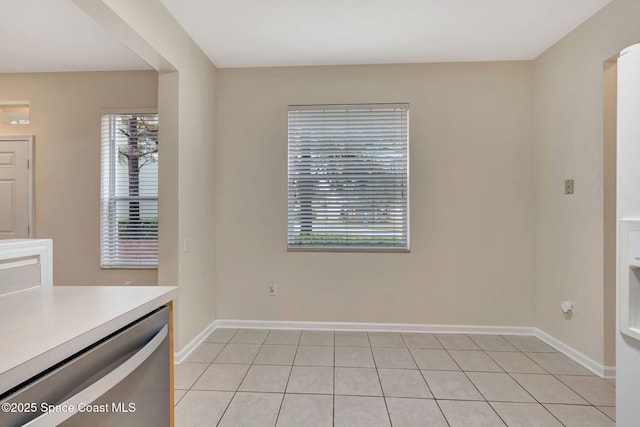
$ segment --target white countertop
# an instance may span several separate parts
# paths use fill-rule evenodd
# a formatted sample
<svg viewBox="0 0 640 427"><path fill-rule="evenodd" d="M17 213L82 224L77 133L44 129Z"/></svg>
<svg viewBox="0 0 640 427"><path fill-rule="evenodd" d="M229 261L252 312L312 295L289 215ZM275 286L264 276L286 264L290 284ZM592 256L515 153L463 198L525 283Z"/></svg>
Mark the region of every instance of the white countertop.
<svg viewBox="0 0 640 427"><path fill-rule="evenodd" d="M177 297L177 288L166 286L55 286L47 288L35 288L0 296L0 393L7 391L46 369L163 305Z"/></svg>

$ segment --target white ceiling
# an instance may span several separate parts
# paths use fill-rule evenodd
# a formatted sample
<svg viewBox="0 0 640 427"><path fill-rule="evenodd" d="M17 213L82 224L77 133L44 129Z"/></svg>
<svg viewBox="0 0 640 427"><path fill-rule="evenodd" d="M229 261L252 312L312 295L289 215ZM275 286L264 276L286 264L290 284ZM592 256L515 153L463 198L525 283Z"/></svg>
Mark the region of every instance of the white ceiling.
<svg viewBox="0 0 640 427"><path fill-rule="evenodd" d="M69 0L0 0L0 73L80 71L150 69L149 65L141 59Z"/></svg>
<svg viewBox="0 0 640 427"><path fill-rule="evenodd" d="M217 67L274 66L507 60L533 59L612 0L161 0ZM69 0L0 0L0 73L149 69L148 65Z"/></svg>
<svg viewBox="0 0 640 427"><path fill-rule="evenodd" d="M217 67L276 66L403 63L466 61L528 60L536 57L612 0L161 0Z"/></svg>

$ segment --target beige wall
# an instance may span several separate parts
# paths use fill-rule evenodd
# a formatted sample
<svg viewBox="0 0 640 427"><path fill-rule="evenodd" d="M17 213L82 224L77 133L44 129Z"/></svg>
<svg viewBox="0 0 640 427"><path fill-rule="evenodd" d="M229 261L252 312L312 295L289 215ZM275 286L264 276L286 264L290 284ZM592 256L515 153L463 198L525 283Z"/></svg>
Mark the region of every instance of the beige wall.
<svg viewBox="0 0 640 427"><path fill-rule="evenodd" d="M535 324L544 331L580 351L600 363L612 364L611 338L605 338L603 265L604 230L603 121L603 63L622 49L640 40L640 3L636 0L614 0L613 2L534 61L534 112L533 127L534 141L536 244L535 289ZM577 317L566 320L560 311L559 304L564 299L576 300ZM570 196L563 195L563 180L575 178L575 194ZM610 317L606 334L613 334ZM611 303L612 298L608 296L605 301Z"/></svg>
<svg viewBox="0 0 640 427"><path fill-rule="evenodd" d="M162 223L160 283L179 283L178 350L216 317L221 318L515 325L535 325L601 363L611 364L611 318L611 289L603 284L605 270L603 138L603 61L640 39L640 3L635 0L616 0L532 63L445 64L216 70L157 0L73 0L100 21L160 72L160 111L166 111L163 145L172 158L161 173ZM286 253L286 108L289 103L411 102L411 204L412 250L410 254L320 253ZM575 299L579 316L566 320L558 308L562 299ZM576 194L567 198L562 192L562 181L568 178L576 179ZM267 297L267 286L272 280L279 284L279 296ZM180 251L184 237L192 239L192 253Z"/></svg>
<svg viewBox="0 0 640 427"><path fill-rule="evenodd" d="M521 62L496 63L366 66L218 70L216 182L216 275L218 287L218 318L237 319L429 323L486 325L528 325L532 324L533 189L530 133L531 99L530 63ZM411 254L286 252L287 196L287 104L364 103L373 102L410 102ZM278 282L278 296L268 297L269 282Z"/></svg>
<svg viewBox="0 0 640 427"><path fill-rule="evenodd" d="M215 319L214 244L214 142L216 69L197 46L158 0L72 0L79 6L112 32L134 51L159 71L160 151L163 161L160 171L160 205L159 209L160 249L159 283L165 285L176 285L180 287L178 300L174 306L176 310L176 350L181 350ZM184 239L190 239L190 253L184 253L182 247Z"/></svg>
<svg viewBox="0 0 640 427"><path fill-rule="evenodd" d="M157 284L157 270L101 270L100 265L100 118L102 110L113 108L157 108L157 73L153 71L121 72L0 74L0 101L29 100L31 125L20 126L0 124L0 136L35 135L35 155L36 237L54 239L54 284L59 285L121 285L128 281L139 286Z"/></svg>

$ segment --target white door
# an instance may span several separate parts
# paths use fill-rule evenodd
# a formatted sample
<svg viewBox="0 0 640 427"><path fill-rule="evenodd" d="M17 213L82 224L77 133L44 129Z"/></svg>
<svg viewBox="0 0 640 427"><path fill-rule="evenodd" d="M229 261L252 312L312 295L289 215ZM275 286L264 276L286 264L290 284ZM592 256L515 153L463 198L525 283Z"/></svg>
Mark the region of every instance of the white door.
<svg viewBox="0 0 640 427"><path fill-rule="evenodd" d="M0 239L28 238L33 236L33 161L32 157L33 151L33 137L0 137Z"/></svg>

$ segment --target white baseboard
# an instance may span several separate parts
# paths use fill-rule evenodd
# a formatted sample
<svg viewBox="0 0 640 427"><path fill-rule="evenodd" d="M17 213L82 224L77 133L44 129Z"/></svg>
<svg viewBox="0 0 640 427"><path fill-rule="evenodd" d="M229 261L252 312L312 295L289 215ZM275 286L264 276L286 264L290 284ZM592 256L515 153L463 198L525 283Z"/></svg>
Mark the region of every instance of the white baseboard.
<svg viewBox="0 0 640 427"><path fill-rule="evenodd" d="M533 328L535 336L556 349L584 367L595 374L603 378L615 378L616 366L605 366L595 361L584 354L554 337L537 328Z"/></svg>
<svg viewBox="0 0 640 427"><path fill-rule="evenodd" d="M269 321L251 320L217 319L209 325L183 348L174 354L174 361L178 364L184 361L195 348L202 343L210 333L217 328L286 329L320 330L359 331L386 332L412 332L435 333L472 334L529 335L535 336L553 347L598 376L605 378L615 378L616 366L605 366L593 360L579 351L535 327L501 326L453 325L389 323L338 322L288 321Z"/></svg>
<svg viewBox="0 0 640 427"><path fill-rule="evenodd" d="M194 350L208 337L210 333L218 327L216 324L217 321L214 321L206 327L184 347L178 351L174 352L174 363L179 364L183 362L189 355Z"/></svg>
<svg viewBox="0 0 640 427"><path fill-rule="evenodd" d="M216 328L240 328L263 329L289 329L322 330L359 331L384 332L412 332L435 333L480 334L532 335L534 332L532 327L497 326L453 325L412 324L398 323L371 323L349 322L323 322L301 321L267 321L245 320L219 319L214 322Z"/></svg>

